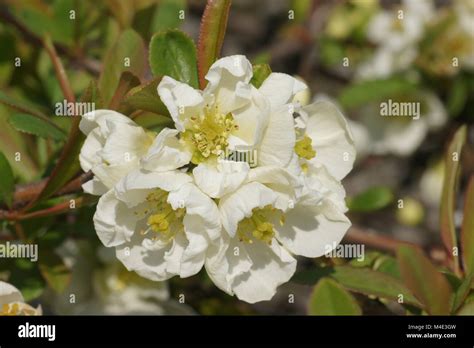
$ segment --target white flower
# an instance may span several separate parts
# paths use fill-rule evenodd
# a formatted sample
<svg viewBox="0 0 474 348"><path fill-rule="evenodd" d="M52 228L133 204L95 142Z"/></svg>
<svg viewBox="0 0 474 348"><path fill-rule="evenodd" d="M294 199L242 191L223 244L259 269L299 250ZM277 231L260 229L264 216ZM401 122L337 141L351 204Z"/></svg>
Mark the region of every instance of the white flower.
<svg viewBox="0 0 474 348"><path fill-rule="evenodd" d="M400 156L407 156L413 153L422 142L430 131L434 131L443 126L447 119L447 113L442 103L437 96L429 92L421 91L415 95L396 102L405 102L418 103L420 115L414 117L400 116L381 117L380 112L380 105L376 104L369 106L362 111L360 121L366 126L371 138L372 148L372 153L380 155L390 153Z"/></svg>
<svg viewBox="0 0 474 348"><path fill-rule="evenodd" d="M205 163L215 164L217 159L228 151L232 151L241 146L252 148L259 143L262 133L268 122L269 105L266 98L254 87L249 83L252 76L252 67L249 61L243 56L230 56L218 60L210 68L206 76L208 83L204 91L196 90L167 76L163 78L158 87L158 94L168 109L175 123L176 128L180 133L180 139L191 155L191 161L195 164Z"/></svg>
<svg viewBox="0 0 474 348"><path fill-rule="evenodd" d="M65 315L153 315L192 314L192 310L187 305L178 303L170 298L169 290L166 282L155 282L141 277L133 272L127 271L123 265L116 259L112 249L101 247L98 251L98 259L93 248L88 243L69 240L58 249L65 263L72 271L72 279L66 290L60 295L55 294L46 298L55 314ZM73 293L76 300L71 304L70 297Z"/></svg>
<svg viewBox="0 0 474 348"><path fill-rule="evenodd" d="M92 194L99 195L103 194L113 187L120 179L133 169L138 167L140 158L145 154L152 143L154 138L154 133L146 131L141 127L134 123L130 118L112 110L97 110L83 115L79 128L87 136L79 156L81 167L86 172L90 170L94 174L94 178L83 185L84 191Z"/></svg>
<svg viewBox="0 0 474 348"><path fill-rule="evenodd" d="M426 23L433 17L434 11L434 6L432 0L425 0L413 1L405 0L402 7L396 7L389 10L383 10L376 14L369 23L367 30L367 36L369 40L377 45L374 55L367 61L362 63L357 69L356 74L357 78L364 79L385 78L396 72L406 69L412 64L418 53L417 45L424 35Z"/></svg>
<svg viewBox="0 0 474 348"><path fill-rule="evenodd" d="M206 261L206 270L216 285L224 291L250 303L271 299L279 285L288 281L295 271L296 261L292 254L318 258L339 243L351 224L345 216L344 190L339 181L351 170L355 157L355 151L351 135L342 114L329 102L319 102L300 108L288 103L293 99L292 95L300 90L296 80L284 74L276 74L263 83L263 93L271 97L271 111L269 127L263 132L262 145L276 143L275 155L265 157L265 164L252 169L247 168L246 177L239 178L240 188L226 191L220 196L219 205L224 231L220 240L210 246L210 252ZM298 133L294 130L293 107L301 116L297 121ZM280 154L278 144L287 156Z"/></svg>
<svg viewBox="0 0 474 348"><path fill-rule="evenodd" d="M36 309L25 303L24 299L22 295L19 290L12 285L6 282L0 281L0 316L16 316L21 315L32 316L41 315L42 311L41 307L36 308Z"/></svg>
<svg viewBox="0 0 474 348"><path fill-rule="evenodd" d="M295 255L319 257L338 244L351 224L345 216L344 191L339 181L351 170L355 157L353 140L344 117L330 102L319 102L301 107L297 93L307 92L306 84L286 74L271 73L258 90L251 84L252 66L244 56L231 56L219 60L212 65L206 77L208 84L203 92L165 76L158 87L158 92L175 123L176 130L165 129L149 144L134 152L136 161L119 175L99 201L94 219L95 228L102 243L108 247L115 247L117 257L127 268L148 279L159 281L175 276L186 277L196 274L204 265L210 277L220 289L250 303L272 299L278 286L290 279L296 268ZM107 167L113 165L101 157L113 134L107 121L101 145L93 148L100 158L94 165ZM241 160L242 154L251 156Z"/></svg>
<svg viewBox="0 0 474 348"><path fill-rule="evenodd" d="M196 274L203 266L208 244L220 234L221 227L217 208L214 202L193 184L191 176L178 171L158 172L149 172L136 169L123 178L115 187L100 198L94 218L95 229L104 246L116 248L116 255L129 270L136 271L139 275L152 280L165 280L173 276L187 277Z"/></svg>

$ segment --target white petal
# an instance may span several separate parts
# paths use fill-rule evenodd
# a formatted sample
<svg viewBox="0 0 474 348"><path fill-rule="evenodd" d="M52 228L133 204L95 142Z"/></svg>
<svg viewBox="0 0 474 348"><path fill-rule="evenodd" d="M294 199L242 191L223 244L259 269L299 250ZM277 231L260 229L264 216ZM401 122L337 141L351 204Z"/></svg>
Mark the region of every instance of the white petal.
<svg viewBox="0 0 474 348"><path fill-rule="evenodd" d="M279 107L284 105L292 101L295 95L299 92L304 90L308 88L304 83L293 77L289 75L281 73L271 73L264 81L259 89L269 100L272 108L272 110Z"/></svg>
<svg viewBox="0 0 474 348"><path fill-rule="evenodd" d="M262 208L268 205L273 205L278 198L277 194L262 184L255 182L251 182L240 187L238 190L231 194L222 197L219 203L219 209L221 213L223 227L231 237L235 236L239 222L246 217L250 217L254 208Z"/></svg>
<svg viewBox="0 0 474 348"><path fill-rule="evenodd" d="M319 101L302 108L309 116L307 126L307 134L312 140L312 145L316 152L316 156L310 161L317 164L323 164L336 179L340 180L346 176L352 168L355 158L355 148L352 136L343 115L340 112L332 103L325 101Z"/></svg>
<svg viewBox="0 0 474 348"><path fill-rule="evenodd" d="M185 120L190 117L200 113L204 105L204 100L200 91L196 90L190 86L174 79L168 76L164 76L157 88L159 96L169 111L175 123L176 127L179 131L183 131Z"/></svg>
<svg viewBox="0 0 474 348"><path fill-rule="evenodd" d="M220 289L230 295L234 295L231 287L231 283L228 279L229 263L226 257L226 253L229 247L228 236L227 240L223 238L220 238L210 244L207 250L205 262L205 268L208 275L215 285ZM224 238L227 235L223 235Z"/></svg>
<svg viewBox="0 0 474 348"><path fill-rule="evenodd" d="M9 304L15 302L24 302L23 296L17 288L10 284L2 281L0 281L0 307L1 307L5 304Z"/></svg>
<svg viewBox="0 0 474 348"><path fill-rule="evenodd" d="M122 123L132 125L137 125L130 118L124 115L112 110L104 110L100 109L84 114L81 119L79 126L80 130L86 135L87 135L96 128L99 127L105 136L108 134L108 127L107 123Z"/></svg>
<svg viewBox="0 0 474 348"><path fill-rule="evenodd" d="M165 260L165 255L169 248L155 248L151 249L144 246L143 243L143 238L139 233L135 233L129 242L116 247L116 256L124 265L129 271L135 271L141 276L148 279L156 281L163 281L175 275L166 271L167 263Z"/></svg>
<svg viewBox="0 0 474 348"><path fill-rule="evenodd" d="M307 257L319 257L330 251L339 244L351 224L345 215L328 199L324 199L318 206L310 205L296 204L294 208L286 212L285 217L285 222L283 226L277 223L274 224L277 238L288 250L295 254Z"/></svg>
<svg viewBox="0 0 474 348"><path fill-rule="evenodd" d="M104 147L101 153L103 160L111 164L121 164L125 162L137 161L142 156L146 153L151 142L150 139L142 127L125 124L115 123L109 124L110 133L104 145Z"/></svg>
<svg viewBox="0 0 474 348"><path fill-rule="evenodd" d="M98 195L100 196L106 193L109 189L108 187L104 185L101 181L94 177L94 178L86 182L82 185L83 190L87 193L93 195Z"/></svg>
<svg viewBox="0 0 474 348"><path fill-rule="evenodd" d="M100 129L97 128L90 132L87 136L85 140L81 149L79 157L81 168L86 172L92 169L96 165L102 162L102 158L100 157L100 153L102 150L105 142L105 138L101 134Z"/></svg>
<svg viewBox="0 0 474 348"><path fill-rule="evenodd" d="M133 235L136 223L136 221L132 213L124 203L117 199L113 190L110 190L100 198L97 207L96 212L93 219L96 232L99 238L104 245L108 247L116 246L125 243Z"/></svg>
<svg viewBox="0 0 474 348"><path fill-rule="evenodd" d="M278 286L288 281L294 273L296 268L296 260L282 247L273 239L271 247L264 243L245 244L245 248L252 263L250 270L235 278L232 285L233 290L238 298L249 303L270 300L274 295Z"/></svg>
<svg viewBox="0 0 474 348"><path fill-rule="evenodd" d="M271 110L270 120L267 127L264 132L259 148L258 157L258 161L260 166L271 165L285 166L290 162L295 146L295 138L293 114L293 110L286 105Z"/></svg>
<svg viewBox="0 0 474 348"><path fill-rule="evenodd" d="M270 108L268 101L255 87L251 86L251 93L248 102L242 107L232 112L235 124L238 126L238 129L233 131L232 135L228 139L230 151L234 149L244 151L249 149L246 147L253 147L260 143L263 133L269 122Z"/></svg>
<svg viewBox="0 0 474 348"><path fill-rule="evenodd" d="M235 55L222 58L216 61L210 68L205 78L209 81L204 93L208 95L214 94L217 103L221 112L226 114L245 105L249 100L251 92L249 82L252 76L252 66L245 56L239 55Z"/></svg>
<svg viewBox="0 0 474 348"><path fill-rule="evenodd" d="M147 154L141 159L141 164L144 169L152 171L167 171L177 169L189 163L192 155L179 141L177 137L179 133L177 130L173 130L165 127L157 136L149 149Z"/></svg>
<svg viewBox="0 0 474 348"><path fill-rule="evenodd" d="M168 203L175 209L186 207L186 214L184 218L184 224L186 233L200 234L204 236L207 236L211 239L215 239L220 236L221 228L220 216L215 202L201 191L194 185L189 183L183 185L175 191L171 192L168 197Z"/></svg>
<svg viewBox="0 0 474 348"><path fill-rule="evenodd" d="M204 164L198 165L193 171L193 175L197 186L208 195L213 198L219 198L228 193L235 191L244 181L247 177L247 174L249 170L249 165L245 162L220 161L216 167Z"/></svg>
<svg viewBox="0 0 474 348"><path fill-rule="evenodd" d="M117 184L115 188L116 194L118 198L127 203L128 206L134 206L145 201L146 196L149 194L150 189L158 188L168 192L179 189L183 185L193 180L189 175L177 171L161 172L150 172L143 170L134 170L121 180Z"/></svg>

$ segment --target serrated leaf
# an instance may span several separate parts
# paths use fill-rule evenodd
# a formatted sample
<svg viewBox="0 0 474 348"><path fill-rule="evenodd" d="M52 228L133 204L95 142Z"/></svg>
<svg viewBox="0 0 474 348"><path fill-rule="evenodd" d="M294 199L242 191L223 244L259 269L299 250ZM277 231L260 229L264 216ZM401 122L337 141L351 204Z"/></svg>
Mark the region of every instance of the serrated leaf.
<svg viewBox="0 0 474 348"><path fill-rule="evenodd" d="M7 159L4 154L0 152L0 200L4 201L10 208L13 201L13 196L15 189L13 172L11 167Z"/></svg>
<svg viewBox="0 0 474 348"><path fill-rule="evenodd" d="M362 311L354 297L343 288L336 282L328 278L322 278L315 287L310 297L310 301L308 307L308 313L311 315L361 315Z"/></svg>
<svg viewBox="0 0 474 348"><path fill-rule="evenodd" d="M157 92L157 87L161 80L161 77L157 77L152 80L146 83L136 87L130 90L124 98L121 106L118 111L130 108L134 110L140 110L152 112L160 115L169 116L169 113L166 107L161 100Z"/></svg>
<svg viewBox="0 0 474 348"><path fill-rule="evenodd" d="M253 76L250 82L253 85L257 88L259 88L265 80L271 73L272 72L270 66L267 64L260 64L256 65L253 65Z"/></svg>
<svg viewBox="0 0 474 348"><path fill-rule="evenodd" d="M52 124L52 122L47 122L40 118L27 114L22 114L16 113L11 115L9 119L9 123L17 130L26 133L38 136L45 138L49 138L60 141L66 139L66 133L60 128Z"/></svg>
<svg viewBox="0 0 474 348"><path fill-rule="evenodd" d="M201 20L201 24L199 36L198 50L199 85L203 90L206 84L205 76L213 63L219 58L222 45L224 40L231 3L231 0L208 0Z"/></svg>
<svg viewBox="0 0 474 348"><path fill-rule="evenodd" d="M51 250L42 250L41 256L39 259L39 269L41 274L51 289L58 293L62 293L66 288L69 284L71 279L71 273L70 269L66 266L61 258Z"/></svg>
<svg viewBox="0 0 474 348"><path fill-rule="evenodd" d="M40 118L47 119L47 116L42 113L39 109L39 107L26 101L22 100L18 100L15 98L6 94L6 93L0 90L0 103L12 108L20 112L25 113L36 116Z"/></svg>
<svg viewBox="0 0 474 348"><path fill-rule="evenodd" d="M153 36L150 42L149 63L154 76L169 76L177 80L187 84L198 89L198 81L196 55L196 49L192 40L184 33L178 30L169 30L164 32L158 33Z"/></svg>
<svg viewBox="0 0 474 348"><path fill-rule="evenodd" d="M472 175L469 181L465 195L464 204L464 211L463 220L460 239L461 239L462 257L464 268L466 274L474 273L474 175Z"/></svg>
<svg viewBox="0 0 474 348"><path fill-rule="evenodd" d="M146 59L145 46L141 37L133 29L127 29L121 33L117 41L108 52L105 58L104 64L104 68L99 79L99 88L105 105L108 105L119 83L122 72L128 71L140 78L143 76L146 65Z"/></svg>
<svg viewBox="0 0 474 348"><path fill-rule="evenodd" d="M339 101L343 108L347 108L348 109L360 106L372 101L380 100L402 93L409 93L416 90L417 86L416 83L397 77L379 80L370 80L350 85L342 90L338 98Z"/></svg>
<svg viewBox="0 0 474 348"><path fill-rule="evenodd" d="M457 243L457 239L454 221L455 201L456 194L460 169L461 152L466 139L467 130L466 126L462 126L457 130L446 151L445 156L445 171L440 208L440 227L442 240L450 258L453 258L456 271L459 271L459 258L458 253L453 253L454 247L458 247Z"/></svg>
<svg viewBox="0 0 474 348"><path fill-rule="evenodd" d="M314 284L323 277L330 277L349 290L367 295L371 295L392 300L398 300L400 295L402 295L405 303L411 304L415 306L421 306L420 302L410 292L399 280L386 274L365 268L358 268L347 266L338 266L334 267L320 267L304 272L297 273L292 280L299 283L308 284Z"/></svg>
<svg viewBox="0 0 474 348"><path fill-rule="evenodd" d="M430 314L435 315L446 315L450 313L450 301L452 294L452 289L444 275L439 272L434 266L423 254L419 249L409 246L400 246L397 251L397 258L399 265L402 278L405 284L421 302L424 306L426 311Z"/></svg>
<svg viewBox="0 0 474 348"><path fill-rule="evenodd" d="M394 197L392 192L389 188L385 187L373 187L359 194L354 197L348 198L347 202L348 206L351 211L360 212L368 212L372 211L379 210L386 207L393 201Z"/></svg>

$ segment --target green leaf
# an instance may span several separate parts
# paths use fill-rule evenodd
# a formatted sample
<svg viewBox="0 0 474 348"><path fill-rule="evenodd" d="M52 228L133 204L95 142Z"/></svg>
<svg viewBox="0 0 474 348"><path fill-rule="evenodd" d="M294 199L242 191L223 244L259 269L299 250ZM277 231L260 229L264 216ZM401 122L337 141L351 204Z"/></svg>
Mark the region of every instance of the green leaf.
<svg viewBox="0 0 474 348"><path fill-rule="evenodd" d="M452 293L452 289L444 275L439 272L433 265L423 254L419 249L409 246L400 246L397 251L397 256L402 278L405 284L423 304L428 313L434 315L446 315L450 313L450 300Z"/></svg>
<svg viewBox="0 0 474 348"><path fill-rule="evenodd" d="M21 100L17 100L17 99L6 94L2 91L0 91L0 103L12 108L20 112L25 113L36 116L39 118L45 119L49 121L46 115L42 113L39 109L39 107L26 101Z"/></svg>
<svg viewBox="0 0 474 348"><path fill-rule="evenodd" d="M253 65L253 76L250 82L253 85L257 88L259 88L267 77L272 73L271 69L269 65L267 64L260 64L256 65Z"/></svg>
<svg viewBox="0 0 474 348"><path fill-rule="evenodd" d="M168 117L151 113L143 113L136 117L134 120L137 124L149 130L154 131L158 133L165 127L172 128L174 127L174 123L172 119Z"/></svg>
<svg viewBox="0 0 474 348"><path fill-rule="evenodd" d="M143 76L146 65L146 59L145 46L141 37L133 29L127 29L121 33L116 43L111 48L105 57L104 68L99 79L99 88L105 105L108 105L119 83L122 72L128 71L140 78Z"/></svg>
<svg viewBox="0 0 474 348"><path fill-rule="evenodd" d="M60 257L51 250L42 250L41 256L39 259L39 269L41 274L47 283L54 291L58 293L62 293L66 288L69 284L71 279L71 272Z"/></svg>
<svg viewBox="0 0 474 348"><path fill-rule="evenodd" d="M457 130L446 151L445 156L445 171L440 208L440 223L441 237L448 253L449 257L454 259L455 271L459 270L459 258L458 253L453 253L455 247L457 247L457 237L454 222L455 200L458 183L458 179L460 170L460 166L461 152L466 139L467 130L466 126L462 126Z"/></svg>
<svg viewBox="0 0 474 348"><path fill-rule="evenodd" d="M347 266L337 266L335 267L320 267L304 272L297 273L292 280L299 283L308 284L314 284L323 277L330 277L332 278L349 290L367 295L371 295L386 299L397 300L401 294L405 303L411 304L419 307L421 304L399 280L386 274L365 268L358 268Z"/></svg>
<svg viewBox="0 0 474 348"><path fill-rule="evenodd" d="M166 75L198 89L198 81L196 57L196 49L192 40L184 33L178 30L169 30L164 32L158 33L153 36L150 43L149 63L152 71L155 76L162 76Z"/></svg>
<svg viewBox="0 0 474 348"><path fill-rule="evenodd" d="M78 157L85 137L79 128L80 117L73 117L70 133L59 158L56 166L53 170L46 185L36 199L30 203L28 208L32 207L43 200L48 198L52 195L71 179L76 174L80 171L80 166ZM91 81L88 88L84 92L80 101L85 102L95 103L97 109L102 106L102 100L95 81Z"/></svg>
<svg viewBox="0 0 474 348"><path fill-rule="evenodd" d="M310 297L310 300L308 308L308 313L311 315L361 315L362 311L354 297L340 286L337 282L328 278L322 278L315 287Z"/></svg>
<svg viewBox="0 0 474 348"><path fill-rule="evenodd" d="M379 210L386 207L393 201L394 197L392 192L389 188L385 187L372 187L364 192L359 194L352 198L348 198L347 202L348 206L351 211L360 212L369 212Z"/></svg>
<svg viewBox="0 0 474 348"><path fill-rule="evenodd" d="M158 77L144 84L136 87L130 90L125 97L118 111L130 108L136 110L140 110L152 112L161 115L169 116L169 113L166 107L161 100L157 92L157 87L161 80L161 77Z"/></svg>
<svg viewBox="0 0 474 348"><path fill-rule="evenodd" d="M462 226L460 240L461 238L462 258L464 267L466 274L474 273L474 205L474 174L470 178L467 188L465 196L464 207L464 214Z"/></svg>
<svg viewBox="0 0 474 348"><path fill-rule="evenodd" d="M60 128L55 125L51 122L47 122L40 118L27 114L22 114L16 113L11 115L9 119L9 123L17 130L26 133L31 134L45 138L50 138L61 141L66 138L66 133Z"/></svg>
<svg viewBox="0 0 474 348"><path fill-rule="evenodd" d="M183 21L180 17L179 11L186 9L186 0L162 0L157 7L151 23L151 32L154 33L162 31L169 29L174 29L178 28Z"/></svg>
<svg viewBox="0 0 474 348"><path fill-rule="evenodd" d="M7 159L4 154L0 152L0 199L4 201L10 208L13 201L13 196L15 189L13 172L11 167Z"/></svg>
<svg viewBox="0 0 474 348"><path fill-rule="evenodd" d="M448 92L447 107L449 114L455 117L458 116L463 109L468 97L468 88L462 77L460 77L454 80L452 87L451 87Z"/></svg>
<svg viewBox="0 0 474 348"><path fill-rule="evenodd" d="M231 0L208 0L201 20L201 24L199 36L198 51L199 84L202 90L205 88L206 82L205 77L210 67L219 57L225 34L231 4Z"/></svg>
<svg viewBox="0 0 474 348"><path fill-rule="evenodd" d="M118 86L109 104L109 108L113 110L117 110L122 102L125 96L131 89L140 85L140 80L132 73L127 71L122 73L119 82ZM128 112L123 112L126 113Z"/></svg>
<svg viewBox="0 0 474 348"><path fill-rule="evenodd" d="M464 302L468 295L470 291L472 283L473 283L474 275L473 273L470 273L463 281L459 287L457 289L454 294L453 299L452 312L456 312L461 306Z"/></svg>
<svg viewBox="0 0 474 348"><path fill-rule="evenodd" d="M374 270L387 274L397 279L401 279L401 276L399 267L396 258L392 257L393 256L384 255L375 261L374 266Z"/></svg>
<svg viewBox="0 0 474 348"><path fill-rule="evenodd" d="M473 316L474 314L474 296L472 293L465 302L464 304L459 310L456 314L459 315L466 315Z"/></svg>
<svg viewBox="0 0 474 348"><path fill-rule="evenodd" d="M409 93L416 90L417 86L416 83L397 77L380 80L370 80L351 85L343 89L338 98L342 107L348 109L361 106L369 102L380 100L402 93Z"/></svg>

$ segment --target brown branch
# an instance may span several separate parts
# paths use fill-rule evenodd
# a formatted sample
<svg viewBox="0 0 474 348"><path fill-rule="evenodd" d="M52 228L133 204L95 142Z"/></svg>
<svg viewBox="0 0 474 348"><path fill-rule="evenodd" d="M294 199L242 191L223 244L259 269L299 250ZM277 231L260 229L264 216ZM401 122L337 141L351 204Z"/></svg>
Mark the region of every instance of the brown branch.
<svg viewBox="0 0 474 348"><path fill-rule="evenodd" d="M30 201L38 195L44 188L48 179L47 178L38 182L24 185L17 185L14 195L14 201L13 206L15 207L22 206L26 203ZM80 192L82 184L83 184L92 178L92 172L88 172L82 174L69 182L62 188L51 197L56 197L68 194Z"/></svg>
<svg viewBox="0 0 474 348"><path fill-rule="evenodd" d="M352 226L347 233L343 240L345 242L359 243L375 249L381 250L395 254L399 246L405 245L417 247L421 247L413 243L396 239L391 237L385 236L373 230L367 230L356 226ZM451 266L451 265L444 249L437 246L425 246L424 249L433 260L440 264Z"/></svg>

